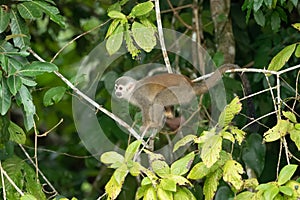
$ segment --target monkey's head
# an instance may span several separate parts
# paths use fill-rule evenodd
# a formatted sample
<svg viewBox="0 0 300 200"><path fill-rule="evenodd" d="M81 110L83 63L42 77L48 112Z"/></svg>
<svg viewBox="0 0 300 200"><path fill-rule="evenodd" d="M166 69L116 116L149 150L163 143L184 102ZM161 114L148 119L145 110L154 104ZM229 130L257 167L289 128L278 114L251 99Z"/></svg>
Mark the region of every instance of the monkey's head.
<svg viewBox="0 0 300 200"><path fill-rule="evenodd" d="M119 78L115 81L115 93L116 97L125 99L129 100L135 87L137 81L134 79L128 76L123 76Z"/></svg>

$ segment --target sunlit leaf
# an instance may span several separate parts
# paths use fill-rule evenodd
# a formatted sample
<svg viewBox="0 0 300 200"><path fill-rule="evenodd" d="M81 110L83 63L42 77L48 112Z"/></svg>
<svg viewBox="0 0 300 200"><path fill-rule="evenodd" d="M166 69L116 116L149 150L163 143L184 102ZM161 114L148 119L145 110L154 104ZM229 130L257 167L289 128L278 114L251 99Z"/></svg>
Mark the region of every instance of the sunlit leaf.
<svg viewBox="0 0 300 200"><path fill-rule="evenodd" d="M173 163L171 166L171 174L178 175L182 175L188 172L190 168L195 156L194 152L192 152L186 155L182 158L174 162Z"/></svg>
<svg viewBox="0 0 300 200"><path fill-rule="evenodd" d="M182 187L178 188L178 191L174 193L174 200L196 200L196 199L192 192L190 191L186 188L180 188Z"/></svg>
<svg viewBox="0 0 300 200"><path fill-rule="evenodd" d="M278 179L278 184L281 185L285 184L285 183L291 179L296 170L298 166L299 165L291 164L289 165L287 165L282 168L279 174Z"/></svg>
<svg viewBox="0 0 300 200"><path fill-rule="evenodd" d="M202 148L200 157L201 157L203 161L208 168L212 166L219 158L220 156L220 152L222 148L222 137L218 135L215 135L213 136L205 142Z"/></svg>
<svg viewBox="0 0 300 200"><path fill-rule="evenodd" d="M152 9L153 9L154 5L151 1L147 1L147 2L136 4L138 5L134 6L129 15L129 17L137 17L148 14Z"/></svg>
<svg viewBox="0 0 300 200"><path fill-rule="evenodd" d="M298 149L299 152L300 150L300 129L297 129L295 128L289 131L291 139L296 145Z"/></svg>
<svg viewBox="0 0 300 200"><path fill-rule="evenodd" d="M159 186L160 187L164 190L174 192L176 192L176 187L177 189L176 182L174 180L166 178L165 178L161 180Z"/></svg>
<svg viewBox="0 0 300 200"><path fill-rule="evenodd" d="M131 54L133 59L135 59L138 55L140 52L140 51L136 46L133 41L131 34L131 30L129 30L129 24L127 24L129 23L125 24L125 28L124 37L126 44L127 49L130 53Z"/></svg>
<svg viewBox="0 0 300 200"><path fill-rule="evenodd" d="M238 143L240 146L244 140L245 136L246 136L246 132L243 131L237 128L238 127L231 126L230 129L231 133L234 135L235 139Z"/></svg>
<svg viewBox="0 0 300 200"><path fill-rule="evenodd" d="M173 150L173 152L177 151L180 147L184 146L191 142L198 137L194 135L187 135L181 139L177 142L175 144Z"/></svg>
<svg viewBox="0 0 300 200"><path fill-rule="evenodd" d="M112 55L118 51L122 45L124 32L123 31L123 25L119 24L111 36L107 39L106 44L106 48L109 54Z"/></svg>
<svg viewBox="0 0 300 200"><path fill-rule="evenodd" d="M243 181L241 176L244 172L243 168L241 164L234 160L231 160L227 161L223 169L224 170L223 175L223 180L231 184L237 190L241 189L242 185L243 185Z"/></svg>
<svg viewBox="0 0 300 200"><path fill-rule="evenodd" d="M268 70L279 71L285 64L290 58L294 51L296 46L296 44L292 44L292 45L287 46L283 49L274 57L273 58L270 63L268 67Z"/></svg>
<svg viewBox="0 0 300 200"><path fill-rule="evenodd" d="M157 160L156 160L151 163L151 166L153 170L158 176L163 177L167 177L170 173L170 168L166 162L165 161Z"/></svg>
<svg viewBox="0 0 300 200"><path fill-rule="evenodd" d="M124 161L124 157L116 152L112 151L108 152L106 152L101 155L100 159L102 163L109 165L114 165L114 168L120 167L121 165Z"/></svg>
<svg viewBox="0 0 300 200"><path fill-rule="evenodd" d="M292 196L293 194L293 189L287 186L280 186L279 189L280 192L288 196Z"/></svg>
<svg viewBox="0 0 300 200"><path fill-rule="evenodd" d="M150 187L146 190L143 200L157 200L157 195L155 189L152 187Z"/></svg>
<svg viewBox="0 0 300 200"><path fill-rule="evenodd" d="M138 152L139 148L142 143L142 141L141 140L137 140L137 141L132 142L127 148L125 152L125 161L127 161L128 163L128 161L133 159L134 155Z"/></svg>
<svg viewBox="0 0 300 200"><path fill-rule="evenodd" d="M215 171L215 172L208 175L205 180L203 188L203 192L205 196L205 198L210 200L214 197L217 190L217 188L219 184L219 180L221 179L222 175L222 171L223 170L219 169Z"/></svg>
<svg viewBox="0 0 300 200"><path fill-rule="evenodd" d="M110 18L117 19L122 19L126 20L126 16L122 13L118 11L114 10L113 10L109 12L108 11L108 15Z"/></svg>
<svg viewBox="0 0 300 200"><path fill-rule="evenodd" d="M105 38L107 38L113 34L113 33L120 23L120 20L118 19L114 19L110 25L106 34Z"/></svg>
<svg viewBox="0 0 300 200"><path fill-rule="evenodd" d="M173 200L173 193L169 191L163 189L159 187L157 190L157 196L159 200Z"/></svg>
<svg viewBox="0 0 300 200"><path fill-rule="evenodd" d="M299 23L292 24L293 27L299 31L300 31L300 23Z"/></svg>
<svg viewBox="0 0 300 200"><path fill-rule="evenodd" d="M268 130L268 131L264 133L264 140L267 142L271 142L275 141L279 139L287 134L288 130L290 130L293 125L287 120L279 120L277 124L272 128Z"/></svg>
<svg viewBox="0 0 300 200"><path fill-rule="evenodd" d="M295 123L297 123L297 120L295 114L289 111L285 112L287 111L284 111L282 112L284 116L292 122Z"/></svg>
<svg viewBox="0 0 300 200"><path fill-rule="evenodd" d="M228 125L231 123L235 115L236 115L241 111L242 107L242 106L241 102L240 102L238 97L235 97L225 108L220 115L219 118L218 122L220 127L224 127Z"/></svg>

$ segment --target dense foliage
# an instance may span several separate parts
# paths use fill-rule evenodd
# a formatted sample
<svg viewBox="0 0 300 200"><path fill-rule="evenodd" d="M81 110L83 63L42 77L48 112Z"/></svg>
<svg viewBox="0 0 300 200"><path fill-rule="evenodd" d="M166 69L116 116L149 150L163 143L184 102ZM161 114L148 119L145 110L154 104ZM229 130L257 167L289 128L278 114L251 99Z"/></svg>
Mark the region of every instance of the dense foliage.
<svg viewBox="0 0 300 200"><path fill-rule="evenodd" d="M2 0L0 10L0 148L1 199L60 199L66 198L91 199L267 199L296 199L300 197L299 164L300 160L299 81L300 34L299 13L300 6L298 0L199 1L195 0L161 1L158 8L158 1L95 1L91 0L81 1L74 0L56 1L21 0L17 1ZM182 129L184 136L171 145L169 141L176 137L170 129L164 129L154 140L154 145L150 148L134 134L139 131L141 112L134 107L129 107L130 114L134 121L130 124L135 130L117 126L118 119L104 112L111 111L116 104L112 97L113 83L116 78L140 65L159 62L157 69L169 61L173 70L194 78L202 75L192 66L204 57L200 50L190 46L192 54L191 60L184 59L186 51L177 56L173 46L168 44L172 32L164 32L169 56L164 55L161 36L163 28L176 31L200 44L218 67L225 63L234 63L245 67L241 69L246 74L253 94L252 98L243 99L244 89L237 73L225 74L223 80L226 91L227 106L222 108L212 126L209 122L211 107L215 102L206 94L199 98L201 105L199 111L202 121L196 124L197 130L195 134L190 134L189 129ZM99 130L88 123L77 125L81 114L89 120L89 115L94 115L108 138L122 152L112 149L101 153L101 146L92 146L92 133ZM94 101L80 92L89 93L95 86L86 88L82 85L86 79L96 80ZM184 152L172 160L154 150L170 145L169 158L185 148ZM93 68L85 74L77 73L88 69L93 62L103 71L100 78ZM82 111L75 105L78 100L88 112ZM143 72L148 75L155 68L150 65ZM147 164L140 162L140 154L146 155ZM102 51L95 53L94 48L102 45ZM108 62L110 58L114 58L113 62Z"/></svg>

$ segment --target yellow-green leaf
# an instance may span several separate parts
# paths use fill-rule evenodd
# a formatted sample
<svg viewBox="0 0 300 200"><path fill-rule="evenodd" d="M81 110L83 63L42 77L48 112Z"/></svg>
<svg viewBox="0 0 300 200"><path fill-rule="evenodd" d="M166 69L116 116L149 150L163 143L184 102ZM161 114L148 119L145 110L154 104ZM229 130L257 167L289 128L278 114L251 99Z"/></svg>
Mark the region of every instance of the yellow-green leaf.
<svg viewBox="0 0 300 200"><path fill-rule="evenodd" d="M116 199L120 192L121 192L122 184L118 184L118 183L115 178L114 176L111 176L110 180L108 182L105 187L105 190L107 194L108 198L108 199L112 199L112 200Z"/></svg>
<svg viewBox="0 0 300 200"><path fill-rule="evenodd" d="M125 161L129 161L129 160L133 159L134 155L136 154L139 149L140 146L142 142L141 140L137 140L137 141L132 142L127 148L125 152Z"/></svg>
<svg viewBox="0 0 300 200"><path fill-rule="evenodd" d="M157 195L155 189L152 187L150 187L146 190L143 200L157 200Z"/></svg>
<svg viewBox="0 0 300 200"><path fill-rule="evenodd" d="M129 17L137 17L148 14L153 8L154 6L152 2L150 1L149 1L142 3L138 4L135 6L134 6L129 15Z"/></svg>
<svg viewBox="0 0 300 200"><path fill-rule="evenodd" d="M106 44L106 48L109 54L112 55L117 52L120 48L122 44L123 40L123 33L124 35L123 29L123 25L121 24L119 24L111 36L107 39Z"/></svg>
<svg viewBox="0 0 300 200"><path fill-rule="evenodd" d="M295 52L295 55L298 59L300 56L300 45L297 45Z"/></svg>
<svg viewBox="0 0 300 200"><path fill-rule="evenodd" d="M174 145L173 152L177 151L180 147L184 146L191 142L198 137L194 135L187 135L181 139Z"/></svg>
<svg viewBox="0 0 300 200"><path fill-rule="evenodd" d="M162 179L159 185L159 187L163 189L164 190L174 192L176 192L176 182L172 179L171 179L166 178Z"/></svg>
<svg viewBox="0 0 300 200"><path fill-rule="evenodd" d="M183 188L179 187L177 192L175 193L174 194L174 200L196 200L196 199L191 191L190 192L187 188Z"/></svg>
<svg viewBox="0 0 300 200"><path fill-rule="evenodd" d="M292 24L293 27L299 31L300 31L300 23L299 23Z"/></svg>
<svg viewBox="0 0 300 200"><path fill-rule="evenodd" d="M287 120L279 120L277 124L272 128L268 130L268 131L264 133L264 140L267 142L271 142L275 141L279 139L287 134L288 130L290 130L291 126L294 126Z"/></svg>
<svg viewBox="0 0 300 200"><path fill-rule="evenodd" d="M289 165L287 165L283 167L279 174L278 179L278 184L281 185L285 184L285 183L291 179L296 170L298 166L299 165L291 164Z"/></svg>
<svg viewBox="0 0 300 200"><path fill-rule="evenodd" d="M108 15L110 18L117 19L125 19L126 21L126 16L122 13L118 11L114 10L113 10L109 12L108 11Z"/></svg>
<svg viewBox="0 0 300 200"><path fill-rule="evenodd" d="M208 176L207 177L204 183L203 192L205 196L205 199L209 200L213 199L214 196L217 190L217 188L219 184L219 180L221 179L222 175L222 171L220 168L213 173L212 173Z"/></svg>
<svg viewBox="0 0 300 200"><path fill-rule="evenodd" d="M173 196L172 192L164 190L165 189L159 188L157 190L157 196L159 200L173 200Z"/></svg>
<svg viewBox="0 0 300 200"><path fill-rule="evenodd" d="M112 151L108 152L106 152L101 155L100 159L102 163L109 165L119 163L118 165L115 165L116 168L120 166L124 161L124 157L116 152Z"/></svg>
<svg viewBox="0 0 300 200"><path fill-rule="evenodd" d="M297 120L295 114L289 111L285 112L287 111L284 111L282 112L284 116L292 122L295 123L297 123Z"/></svg>
<svg viewBox="0 0 300 200"><path fill-rule="evenodd" d="M106 34L105 38L107 38L113 34L113 33L120 23L121 20L119 19L114 19L110 25Z"/></svg>
<svg viewBox="0 0 300 200"><path fill-rule="evenodd" d="M233 120L234 116L240 112L242 108L242 105L238 97L235 97L231 102L231 103L227 105L220 115L219 118L218 123L220 127L224 127L228 125Z"/></svg>
<svg viewBox="0 0 300 200"><path fill-rule="evenodd" d="M268 70L279 71L285 64L289 59L293 53L295 49L296 45L297 44L293 44L291 45L290 45L281 50L271 61L268 67Z"/></svg>
<svg viewBox="0 0 300 200"><path fill-rule="evenodd" d="M209 168L218 160L220 156L220 152L222 148L222 137L218 135L215 135L210 138L206 140L206 141L203 145L201 152L201 157L206 166Z"/></svg>
<svg viewBox="0 0 300 200"><path fill-rule="evenodd" d="M228 161L227 161L223 168L224 172L223 173L223 177L224 181L228 182L228 183L232 184L233 187L237 190L241 189L241 188L243 185L243 181L241 175L244 171L242 165L236 161L234 160L230 160Z"/></svg>
<svg viewBox="0 0 300 200"><path fill-rule="evenodd" d="M171 174L178 175L182 175L188 172L194 159L195 154L193 153L195 152L192 152L186 155L182 158L174 162L171 166Z"/></svg>
<svg viewBox="0 0 300 200"><path fill-rule="evenodd" d="M300 150L300 130L295 128L289 131L291 139L296 145L298 149L299 152Z"/></svg>
<svg viewBox="0 0 300 200"><path fill-rule="evenodd" d="M246 134L247 133L241 130L236 127L232 126L230 129L235 138L239 145L241 145L241 144L243 141L245 137Z"/></svg>
<svg viewBox="0 0 300 200"><path fill-rule="evenodd" d="M168 165L165 161L157 160L156 160L151 163L151 166L154 172L161 177L167 177L170 173L170 169Z"/></svg>

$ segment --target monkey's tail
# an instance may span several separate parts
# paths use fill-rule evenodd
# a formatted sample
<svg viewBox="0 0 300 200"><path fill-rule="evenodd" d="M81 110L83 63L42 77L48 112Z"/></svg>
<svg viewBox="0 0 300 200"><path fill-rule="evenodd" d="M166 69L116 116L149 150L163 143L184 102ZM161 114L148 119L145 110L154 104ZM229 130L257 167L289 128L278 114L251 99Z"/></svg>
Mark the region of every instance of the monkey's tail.
<svg viewBox="0 0 300 200"><path fill-rule="evenodd" d="M222 76L226 71L231 69L240 68L238 65L232 64L224 64L221 66L207 79L206 80L199 83L197 83L194 85L194 89L196 94L199 95L203 94L207 92L218 83L219 80L221 80Z"/></svg>

